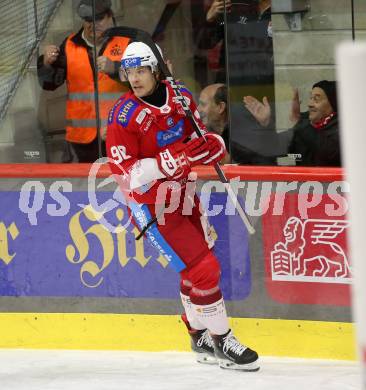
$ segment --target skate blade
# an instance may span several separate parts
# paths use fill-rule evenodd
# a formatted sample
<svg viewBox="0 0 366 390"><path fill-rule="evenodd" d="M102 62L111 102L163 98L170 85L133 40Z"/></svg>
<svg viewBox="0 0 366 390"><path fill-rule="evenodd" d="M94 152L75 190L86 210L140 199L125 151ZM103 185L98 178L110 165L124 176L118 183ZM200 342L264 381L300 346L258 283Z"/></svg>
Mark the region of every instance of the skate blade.
<svg viewBox="0 0 366 390"><path fill-rule="evenodd" d="M218 363L218 362L215 356L213 356L207 353L196 353L196 360L198 363L205 364L213 365Z"/></svg>
<svg viewBox="0 0 366 390"><path fill-rule="evenodd" d="M237 370L241 371L252 372L258 371L260 368L258 364L258 360L251 363L246 364L242 364L240 365L235 363L228 360L219 360L219 364L220 368L225 369Z"/></svg>

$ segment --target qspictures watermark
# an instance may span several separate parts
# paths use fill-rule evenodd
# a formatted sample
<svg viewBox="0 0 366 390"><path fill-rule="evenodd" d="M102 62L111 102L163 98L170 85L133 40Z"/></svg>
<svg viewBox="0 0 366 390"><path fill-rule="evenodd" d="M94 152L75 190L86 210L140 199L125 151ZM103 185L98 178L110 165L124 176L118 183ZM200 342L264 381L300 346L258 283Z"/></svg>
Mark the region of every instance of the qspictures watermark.
<svg viewBox="0 0 366 390"><path fill-rule="evenodd" d="M222 214L228 216L236 214L235 202L239 201L244 208L249 217L259 217L269 212L273 215L283 215L286 198L289 194L294 194L298 197L297 208L300 218L305 219L309 218L309 211L320 205L325 195L328 201L324 206L324 213L329 217L341 217L346 215L349 207L346 195L350 192L349 184L344 181L338 181L323 183L317 181L265 182L258 181L244 182L237 178L230 179L230 184L235 195L234 202L227 196L225 204L215 202L215 194L225 192L224 185L216 180L207 181L203 182L198 191L196 176L191 174L185 181L183 188L180 182L166 181L159 183L149 183L157 186L156 191L158 201L155 205L156 213L159 213L159 223L164 224L164 216L177 210L180 204L179 200L183 201L182 214L191 216L194 205L192 198L195 193L199 192L199 198L207 216L212 217ZM53 182L46 188L45 184L38 180L29 180L22 185L19 197L19 210L26 215L31 225L37 225L39 212L45 208L48 215L54 217L65 217L70 211L73 186L69 180L58 180ZM112 232L123 229L131 222L131 217L122 225L116 226L108 220L109 213L123 206L128 207L129 201L138 204L131 193L127 196L124 182L128 184L128 176L125 172L125 179L117 183L113 174L102 180L97 178L102 164L94 163L91 168L87 179L88 187L88 204L77 204L81 209L88 207L98 213L98 220L106 229ZM107 187L112 189L110 199L100 203L99 195L101 191L105 191ZM46 200L45 193L49 195ZM169 202L165 201L169 196ZM145 186L141 192L146 190Z"/></svg>

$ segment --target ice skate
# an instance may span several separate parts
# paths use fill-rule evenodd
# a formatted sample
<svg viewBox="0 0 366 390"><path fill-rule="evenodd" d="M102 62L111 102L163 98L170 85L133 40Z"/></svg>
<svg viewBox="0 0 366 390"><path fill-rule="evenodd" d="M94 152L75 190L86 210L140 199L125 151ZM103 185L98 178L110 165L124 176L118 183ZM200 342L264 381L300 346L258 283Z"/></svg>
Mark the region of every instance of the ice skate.
<svg viewBox="0 0 366 390"><path fill-rule="evenodd" d="M217 360L215 354L213 341L207 329L200 330L192 329L186 316L186 314L182 314L181 318L186 326L191 339L191 347L192 351L196 353L196 361L200 363L207 364L217 364Z"/></svg>
<svg viewBox="0 0 366 390"><path fill-rule="evenodd" d="M196 358L197 362L205 364L217 364L217 361L214 349L214 344L212 339L207 329L202 330L190 330L189 332L191 339L191 345L192 351L196 353Z"/></svg>
<svg viewBox="0 0 366 390"><path fill-rule="evenodd" d="M236 339L231 330L229 330L226 334L222 335L218 335L212 336L216 356L220 367L224 369L240 370L245 371L259 371L258 358L258 354L254 351L247 347L243 345Z"/></svg>

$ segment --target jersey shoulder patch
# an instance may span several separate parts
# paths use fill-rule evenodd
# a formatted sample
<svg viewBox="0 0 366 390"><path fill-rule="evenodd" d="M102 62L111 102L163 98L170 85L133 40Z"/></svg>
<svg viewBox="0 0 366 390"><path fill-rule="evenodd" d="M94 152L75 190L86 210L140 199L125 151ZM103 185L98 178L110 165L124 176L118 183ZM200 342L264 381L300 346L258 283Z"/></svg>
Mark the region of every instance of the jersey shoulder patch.
<svg viewBox="0 0 366 390"><path fill-rule="evenodd" d="M138 108L140 104L133 99L131 98L126 98L120 107L117 116L117 121L121 126L126 127L128 126L135 112Z"/></svg>
<svg viewBox="0 0 366 390"><path fill-rule="evenodd" d="M117 101L109 112L108 120L108 124L111 124L113 122L114 116L115 113L118 108L125 99L126 98L126 94L125 94L121 96Z"/></svg>

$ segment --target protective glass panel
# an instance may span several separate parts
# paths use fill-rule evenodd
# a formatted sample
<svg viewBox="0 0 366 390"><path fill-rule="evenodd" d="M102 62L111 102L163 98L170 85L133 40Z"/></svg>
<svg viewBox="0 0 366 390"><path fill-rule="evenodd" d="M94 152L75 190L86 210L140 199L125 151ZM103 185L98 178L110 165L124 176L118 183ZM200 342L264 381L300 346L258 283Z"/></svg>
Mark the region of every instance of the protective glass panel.
<svg viewBox="0 0 366 390"><path fill-rule="evenodd" d="M38 111L39 95L35 63L39 42L45 37L50 21L61 5L62 1L58 0L40 0L36 1L30 0L21 1L3 0L0 4L0 22L2 26L2 33L0 39L0 148L0 162L45 162L44 131L38 117Z"/></svg>
<svg viewBox="0 0 366 390"><path fill-rule="evenodd" d="M45 77L41 84L44 90L42 94L47 100L45 106L48 112L52 106L57 111L57 115L46 115L48 130L52 132L52 138L61 137L62 128L66 134L66 146L68 153L60 158L64 161L78 162L90 162L106 154L104 142L109 111L120 96L128 90L128 85L119 79L119 67L122 54L128 42L118 31L113 34L103 35L110 27L129 26L147 31L159 45L163 51L166 60L172 63L174 76L184 81L193 93L199 92L200 87L195 76L194 46L191 21L195 4L183 1L146 0L140 1L124 0L126 1L112 1L109 9L100 10L108 1L96 1L95 16L96 20L94 41L93 14L92 1L86 1L83 7L79 8L79 1L65 4L64 14L60 14L54 19L59 23L66 18L66 12L73 22L69 29L59 32L56 38L52 33L53 29L49 29L49 40L45 39L42 46L42 55L52 50L52 44L57 47L58 60L54 64L54 68L60 67L50 78ZM61 155L57 156L50 150L51 161L59 160ZM52 143L58 146L62 142L62 138ZM57 117L59 121L56 125L53 119ZM62 113L66 104L66 113ZM97 77L98 84L93 83Z"/></svg>
<svg viewBox="0 0 366 390"><path fill-rule="evenodd" d="M226 15L227 21L227 76L230 92L231 143L233 161L244 164L301 165L340 166L340 158L338 122L336 104L323 106L309 99L313 85L322 80L335 81L334 51L337 44L343 39L352 39L351 2L331 2L326 0L294 1L266 0L254 1L238 1L232 3ZM333 83L325 85L328 101L336 102L336 91Z"/></svg>
<svg viewBox="0 0 366 390"><path fill-rule="evenodd" d="M334 48L342 39L363 39L365 4L362 0L333 2L329 0L282 1L254 0L219 1L205 0L174 1L158 0L111 0L112 25L126 25L143 29L150 33L162 49L166 59L171 61L175 78L180 79L192 91L206 126L224 136L233 162L242 164L301 165L308 162L297 158L303 152L295 150L288 156L290 144L294 136L293 128L299 117L293 89L297 87L301 111L306 120L310 90L314 83L321 80L334 80ZM0 6L0 19L4 28L0 43L1 54L0 65L0 136L0 162L76 162L82 160L69 140L96 158L103 153L106 113L125 86L118 85L117 58L121 53L120 46L108 47L109 53L114 53L114 67L101 60L108 43L97 44L95 59L92 33L89 37L89 47L82 35L85 21L78 14L79 0L38 0L16 1L4 0ZM86 57L78 56L76 61L60 55L72 33L75 40L88 48ZM98 79L107 78L111 91L94 89L93 68L99 68ZM224 89L214 98L212 92L217 89L217 82L228 86L227 98ZM68 134L71 127L84 129L82 133ZM72 77L79 73L82 78L75 84ZM225 99L227 111L222 112L222 103ZM56 57L45 60L45 54ZM252 97L244 103L243 96ZM86 77L86 85L79 82ZM97 31L102 23L97 20Z"/></svg>

